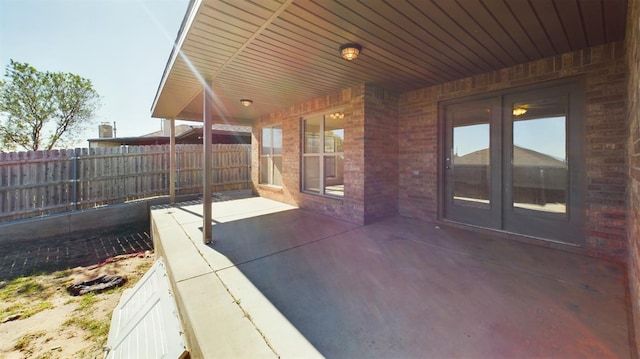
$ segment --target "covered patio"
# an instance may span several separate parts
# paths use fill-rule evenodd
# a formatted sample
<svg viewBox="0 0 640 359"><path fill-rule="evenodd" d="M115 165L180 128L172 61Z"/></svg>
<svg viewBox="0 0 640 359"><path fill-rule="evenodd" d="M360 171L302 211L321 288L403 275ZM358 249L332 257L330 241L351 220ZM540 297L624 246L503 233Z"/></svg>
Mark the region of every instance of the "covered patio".
<svg viewBox="0 0 640 359"><path fill-rule="evenodd" d="M189 203L152 210L152 225L155 248L167 264L192 357L329 357L333 358L448 357L484 358L542 357L549 358L594 357L632 357L627 291L623 266L589 257L517 242L500 240L463 230L448 228L412 219L392 217L364 227L264 198L251 197L212 204L214 244L204 245L201 239L202 207L201 203Z"/></svg>
<svg viewBox="0 0 640 359"><path fill-rule="evenodd" d="M401 0L395 1L315 0L191 0L151 107L152 116L169 120L173 134L176 120L202 121L206 139L214 123L252 125L251 187L254 198L226 204L211 204L211 143L203 141L203 203L153 211L154 241L167 260L195 356L307 355L313 353L333 357L444 356L499 357L636 356L640 321L640 0ZM175 183L175 159L170 156L169 182Z"/></svg>

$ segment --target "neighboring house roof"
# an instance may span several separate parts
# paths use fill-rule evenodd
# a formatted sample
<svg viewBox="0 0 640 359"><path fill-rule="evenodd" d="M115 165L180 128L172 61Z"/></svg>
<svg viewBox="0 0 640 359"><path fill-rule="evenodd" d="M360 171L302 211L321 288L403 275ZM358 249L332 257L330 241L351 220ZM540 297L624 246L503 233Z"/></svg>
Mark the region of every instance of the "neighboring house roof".
<svg viewBox="0 0 640 359"><path fill-rule="evenodd" d="M177 137L185 133L185 132L192 131L192 130L194 126L190 125L183 124L179 125L175 125L175 133L176 137ZM140 136L141 137L166 137L169 135L165 134L165 130L161 129L161 130L156 131Z"/></svg>
<svg viewBox="0 0 640 359"><path fill-rule="evenodd" d="M141 136L125 137L119 137L88 139L91 148L91 144L118 145L147 145L164 144L169 143L169 135L163 130L159 130ZM251 143L251 127L221 124L212 125L213 143ZM176 138L176 143L202 143L203 130L202 126L197 126L181 124L175 126Z"/></svg>
<svg viewBox="0 0 640 359"><path fill-rule="evenodd" d="M543 167L566 168L566 163L565 162L548 155L529 149L523 148L518 146L514 146L514 162L515 166L538 167ZM483 149L460 156L454 156L454 165L489 165L489 149Z"/></svg>
<svg viewBox="0 0 640 359"><path fill-rule="evenodd" d="M213 133L217 133L222 134L226 133L229 134L233 133L244 134L251 134L251 127L249 126L230 125L224 124L213 124L212 127ZM175 126L176 138L184 135L190 132L198 131L202 134L202 126L197 126L182 124ZM165 130L160 130L141 136L142 137L169 137L165 134Z"/></svg>
<svg viewBox="0 0 640 359"><path fill-rule="evenodd" d="M457 154L453 156L453 163L456 165L488 165L490 161L489 160L489 148L476 151L466 154L462 156L458 156Z"/></svg>

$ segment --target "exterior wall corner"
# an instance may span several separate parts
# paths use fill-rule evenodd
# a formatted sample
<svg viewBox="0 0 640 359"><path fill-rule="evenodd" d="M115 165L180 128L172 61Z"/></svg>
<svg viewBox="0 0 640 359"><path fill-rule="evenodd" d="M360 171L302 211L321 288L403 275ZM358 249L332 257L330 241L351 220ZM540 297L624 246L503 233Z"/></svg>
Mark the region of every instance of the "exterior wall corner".
<svg viewBox="0 0 640 359"><path fill-rule="evenodd" d="M630 295L631 300L630 307L633 319L632 332L635 343L636 356L640 350L640 222L640 0L629 0L629 4L627 18L626 45L627 87L626 96L627 116L626 120L627 132L626 150L627 154L627 205L626 212L627 220L626 233L628 241L628 259L627 263Z"/></svg>

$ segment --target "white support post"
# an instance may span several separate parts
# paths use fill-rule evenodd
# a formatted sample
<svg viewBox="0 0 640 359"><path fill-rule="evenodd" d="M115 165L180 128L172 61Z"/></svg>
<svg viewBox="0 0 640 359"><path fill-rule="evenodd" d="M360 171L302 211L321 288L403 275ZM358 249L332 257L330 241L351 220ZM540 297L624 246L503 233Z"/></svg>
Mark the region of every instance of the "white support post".
<svg viewBox="0 0 640 359"><path fill-rule="evenodd" d="M203 92L203 149L204 153L203 160L204 161L203 168L203 242L206 244L213 242L212 233L212 156L212 135L213 113L213 94L210 89L209 84L207 84Z"/></svg>
<svg viewBox="0 0 640 359"><path fill-rule="evenodd" d="M171 118L170 123L170 143L169 166L169 183L170 181L169 187L170 203L173 204L175 203L176 189L176 154L175 131L175 118Z"/></svg>

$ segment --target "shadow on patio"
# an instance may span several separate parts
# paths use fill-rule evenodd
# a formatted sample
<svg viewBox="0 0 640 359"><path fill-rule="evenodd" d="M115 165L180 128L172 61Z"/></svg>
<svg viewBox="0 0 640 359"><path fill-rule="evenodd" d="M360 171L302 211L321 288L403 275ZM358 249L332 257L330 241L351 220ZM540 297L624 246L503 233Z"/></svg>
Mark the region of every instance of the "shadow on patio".
<svg viewBox="0 0 640 359"><path fill-rule="evenodd" d="M317 356L353 358L396 357L631 357L624 267L596 259L506 240L493 239L458 229L438 228L433 224L397 217L366 226L359 226L262 198L249 198L213 204L215 244L203 245L201 237L201 204L152 210L154 248L166 259L193 357L284 357Z"/></svg>

